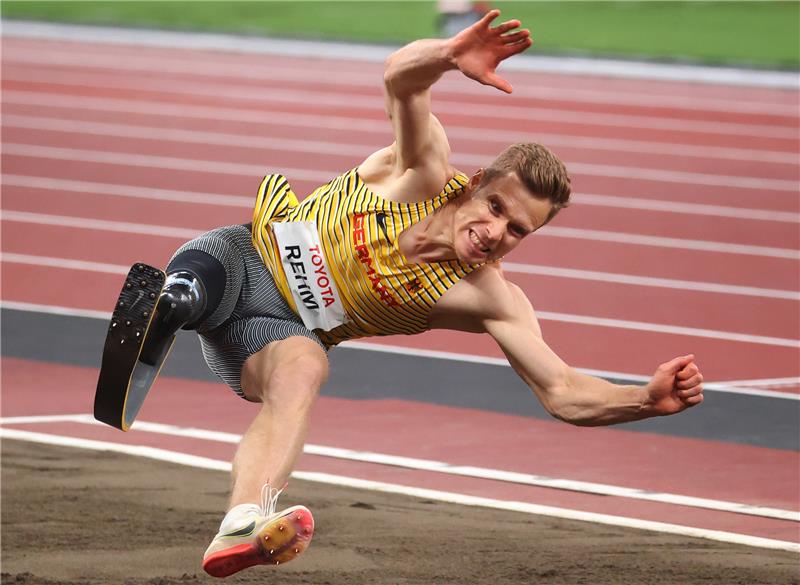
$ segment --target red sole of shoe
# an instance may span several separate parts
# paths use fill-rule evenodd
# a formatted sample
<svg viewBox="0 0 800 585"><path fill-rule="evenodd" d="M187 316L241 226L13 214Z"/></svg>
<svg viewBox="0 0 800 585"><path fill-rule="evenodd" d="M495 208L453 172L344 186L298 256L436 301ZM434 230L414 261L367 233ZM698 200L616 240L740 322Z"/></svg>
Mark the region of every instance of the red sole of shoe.
<svg viewBox="0 0 800 585"><path fill-rule="evenodd" d="M266 525L257 536L257 544L241 544L213 553L203 560L203 569L210 575L216 577L226 577L245 569L259 564L278 565L291 561L298 556L309 546L314 530L313 516L307 508L300 507Z"/></svg>

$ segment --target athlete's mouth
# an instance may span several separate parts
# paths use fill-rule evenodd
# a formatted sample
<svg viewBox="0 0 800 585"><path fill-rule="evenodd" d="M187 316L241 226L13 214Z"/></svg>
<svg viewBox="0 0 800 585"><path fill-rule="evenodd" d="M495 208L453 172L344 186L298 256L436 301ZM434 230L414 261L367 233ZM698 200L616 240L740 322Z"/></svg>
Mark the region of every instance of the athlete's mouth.
<svg viewBox="0 0 800 585"><path fill-rule="evenodd" d="M487 254L490 252L490 248L484 246L480 239L474 231L471 228L469 231L469 236L470 240L475 247L480 251Z"/></svg>

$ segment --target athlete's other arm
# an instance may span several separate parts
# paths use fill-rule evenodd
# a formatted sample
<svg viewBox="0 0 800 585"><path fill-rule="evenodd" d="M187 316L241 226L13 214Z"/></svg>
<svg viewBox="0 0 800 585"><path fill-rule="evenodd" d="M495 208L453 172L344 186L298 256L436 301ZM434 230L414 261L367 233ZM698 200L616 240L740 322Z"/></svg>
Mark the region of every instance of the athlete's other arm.
<svg viewBox="0 0 800 585"><path fill-rule="evenodd" d="M472 323L472 331L486 331L496 340L516 372L534 392L547 411L556 418L576 425L587 426L607 425L678 413L703 401L702 375L692 355L681 356L659 365L650 381L644 386L623 386L577 372L558 357L544 341L533 308L522 290L502 277L499 268L487 266L476 271L449 291L437 304L439 323L434 325L449 328L463 329L458 323ZM463 320L464 315L472 315L471 319Z"/></svg>
<svg viewBox="0 0 800 585"><path fill-rule="evenodd" d="M418 178L423 184L419 185L426 194L438 191L446 181L449 168L449 146L442 126L431 113L430 88L446 71L457 69L471 78L509 93L513 90L510 84L494 72L501 61L525 50L531 45L530 34L527 30L510 31L520 26L519 20L511 20L491 28L491 22L501 13L497 10L491 10L477 23L449 39L416 41L398 50L387 59L384 79L386 91L386 109L393 126L396 142L392 147L395 172L414 170L422 175Z"/></svg>

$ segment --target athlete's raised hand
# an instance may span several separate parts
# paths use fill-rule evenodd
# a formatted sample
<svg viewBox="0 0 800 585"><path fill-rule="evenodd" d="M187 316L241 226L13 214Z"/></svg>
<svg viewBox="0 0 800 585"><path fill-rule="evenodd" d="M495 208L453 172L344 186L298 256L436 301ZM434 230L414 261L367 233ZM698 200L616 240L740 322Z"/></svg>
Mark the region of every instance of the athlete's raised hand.
<svg viewBox="0 0 800 585"><path fill-rule="evenodd" d="M501 14L497 9L487 12L481 20L452 38L453 54L456 66L468 77L474 79L483 84L495 87L507 93L511 93L512 85L494 72L500 62L527 49L533 43L528 29L514 30L521 25L520 20L509 20L495 27L490 24Z"/></svg>
<svg viewBox="0 0 800 585"><path fill-rule="evenodd" d="M656 415L665 415L677 413L701 403L703 399L703 377L695 361L694 355L685 355L674 359L659 366L651 380L647 385L648 397L645 407L651 410Z"/></svg>

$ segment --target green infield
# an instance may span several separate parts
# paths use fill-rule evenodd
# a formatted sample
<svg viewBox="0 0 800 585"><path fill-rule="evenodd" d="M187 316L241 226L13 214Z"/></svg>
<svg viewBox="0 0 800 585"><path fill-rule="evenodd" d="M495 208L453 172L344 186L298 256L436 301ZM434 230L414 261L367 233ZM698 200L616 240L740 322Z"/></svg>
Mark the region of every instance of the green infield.
<svg viewBox="0 0 800 585"><path fill-rule="evenodd" d="M505 17L521 19L533 32L536 50L542 53L615 56L798 69L800 65L800 3L795 1L693 2L634 1L628 2L546 2L506 1L492 4L502 10ZM226 32L299 38L332 39L371 42L397 43L438 34L435 3L430 1L343 2L333 1L216 2L69 1L51 2L5 0L0 7L4 18L12 18Z"/></svg>

